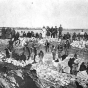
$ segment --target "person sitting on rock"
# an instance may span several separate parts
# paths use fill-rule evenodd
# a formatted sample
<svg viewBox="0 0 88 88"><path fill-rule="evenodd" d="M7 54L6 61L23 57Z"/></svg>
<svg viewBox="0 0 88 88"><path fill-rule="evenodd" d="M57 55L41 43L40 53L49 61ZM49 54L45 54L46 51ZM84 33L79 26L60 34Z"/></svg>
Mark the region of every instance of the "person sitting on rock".
<svg viewBox="0 0 88 88"><path fill-rule="evenodd" d="M6 47L5 52L6 50L6 58L10 58L10 52Z"/></svg>
<svg viewBox="0 0 88 88"><path fill-rule="evenodd" d="M82 71L87 70L87 64L88 63L84 62L80 65L80 67L79 71Z"/></svg>

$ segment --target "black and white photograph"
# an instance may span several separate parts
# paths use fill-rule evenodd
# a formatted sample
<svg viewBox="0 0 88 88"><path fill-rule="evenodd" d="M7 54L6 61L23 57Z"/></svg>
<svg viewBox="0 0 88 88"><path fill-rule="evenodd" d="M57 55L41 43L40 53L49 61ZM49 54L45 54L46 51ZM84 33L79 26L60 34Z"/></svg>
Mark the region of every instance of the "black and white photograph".
<svg viewBox="0 0 88 88"><path fill-rule="evenodd" d="M88 88L88 0L0 0L0 88Z"/></svg>

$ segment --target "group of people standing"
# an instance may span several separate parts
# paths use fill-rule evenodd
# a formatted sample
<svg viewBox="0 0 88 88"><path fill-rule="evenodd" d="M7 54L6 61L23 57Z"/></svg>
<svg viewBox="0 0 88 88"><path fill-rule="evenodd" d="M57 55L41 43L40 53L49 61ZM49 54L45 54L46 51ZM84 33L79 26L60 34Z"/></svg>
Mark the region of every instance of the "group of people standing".
<svg viewBox="0 0 88 88"><path fill-rule="evenodd" d="M1 38L5 39L10 38L15 38L16 41L19 37L27 37L31 38L32 37L39 38L43 38L47 36L47 37L50 36L52 38L57 38L59 34L59 38L60 36L61 38L63 29L61 25L60 26L58 29L57 26L53 27L50 28L49 26L41 28L42 32L38 33L39 32L34 33L33 31L29 31L26 33L25 31L21 31L21 34L20 32L16 32L14 28L6 27L8 28L3 27L1 31Z"/></svg>
<svg viewBox="0 0 88 88"><path fill-rule="evenodd" d="M88 40L88 33L83 31L83 29L81 32L77 34L75 31L72 36L72 40L82 40L80 39Z"/></svg>
<svg viewBox="0 0 88 88"><path fill-rule="evenodd" d="M48 37L49 35L51 38L55 38L60 37L58 38L62 37L62 33L63 29L61 25L60 26L58 29L57 26L53 27L52 25L51 29L49 26L45 27L43 27L42 31L43 29L43 33L42 34Z"/></svg>
<svg viewBox="0 0 88 88"><path fill-rule="evenodd" d="M32 37L38 38L42 38L42 33L37 33L39 32L35 33L32 31L31 32L29 31L26 33L25 31L21 31L21 32L20 36L23 37L33 38Z"/></svg>
<svg viewBox="0 0 88 88"><path fill-rule="evenodd" d="M36 58L37 56L42 59L44 55L44 52L42 50L39 51L38 48L37 44L33 43L30 45L30 43L27 43L24 45L24 47L17 49L14 48L13 44L14 42L17 42L11 39L9 42L8 46L5 48L5 52L6 52L6 58L13 58L20 61L22 60L25 61L26 60L32 59L33 60L33 63L36 63ZM20 40L19 40L20 41ZM21 42L20 43L21 43Z"/></svg>
<svg viewBox="0 0 88 88"><path fill-rule="evenodd" d="M47 41L49 40L46 40L45 45L45 49L46 53L49 52L51 52L53 57L53 60L57 60L54 58L56 58L56 54L58 54L58 58L60 58L64 59L61 57L63 52L64 52L64 56L68 55L70 47L70 41L68 40L65 41L65 43L62 43L62 42L58 44L55 45L50 43L50 42Z"/></svg>
<svg viewBox="0 0 88 88"><path fill-rule="evenodd" d="M55 62L64 61L66 58L67 57L69 56L69 51L71 48L69 40L68 40L64 43L66 44L58 44L57 46L53 45L51 45L47 40L45 44L45 49L46 53L49 53L47 52L52 53L53 62L54 60ZM73 57L69 57L68 64L67 62L69 69L70 67L69 73L74 75L78 75L76 74L81 71L86 71L88 75L88 62L87 62L81 58L79 58L76 52L73 54ZM64 72L64 70L62 67L62 72ZM56 57L56 53L58 56L59 57ZM64 50L64 52L66 53L62 54Z"/></svg>

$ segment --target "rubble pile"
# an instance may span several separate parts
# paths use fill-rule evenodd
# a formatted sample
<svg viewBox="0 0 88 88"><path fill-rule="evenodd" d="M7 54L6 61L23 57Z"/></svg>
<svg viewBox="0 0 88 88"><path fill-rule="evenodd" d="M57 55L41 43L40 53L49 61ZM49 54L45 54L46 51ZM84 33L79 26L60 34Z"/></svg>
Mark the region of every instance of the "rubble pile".
<svg viewBox="0 0 88 88"><path fill-rule="evenodd" d="M84 41L73 41L71 44L72 47L78 48L82 49L86 47L85 46L86 42Z"/></svg>

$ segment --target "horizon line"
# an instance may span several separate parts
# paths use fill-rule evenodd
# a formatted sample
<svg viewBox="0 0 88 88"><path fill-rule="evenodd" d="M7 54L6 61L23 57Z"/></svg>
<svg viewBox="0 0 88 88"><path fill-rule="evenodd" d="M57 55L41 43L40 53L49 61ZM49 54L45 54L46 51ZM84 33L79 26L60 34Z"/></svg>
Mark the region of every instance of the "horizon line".
<svg viewBox="0 0 88 88"><path fill-rule="evenodd" d="M27 28L25 29L29 30L28 29L30 30L31 29L38 29L39 28L40 29L44 27L0 27L0 28L20 28L18 30ZM88 28L62 28L66 30L71 30L69 29L74 30L83 30L81 29L86 30L88 30ZM59 28L58 26L57 28ZM17 30L18 29L16 29L16 30Z"/></svg>

